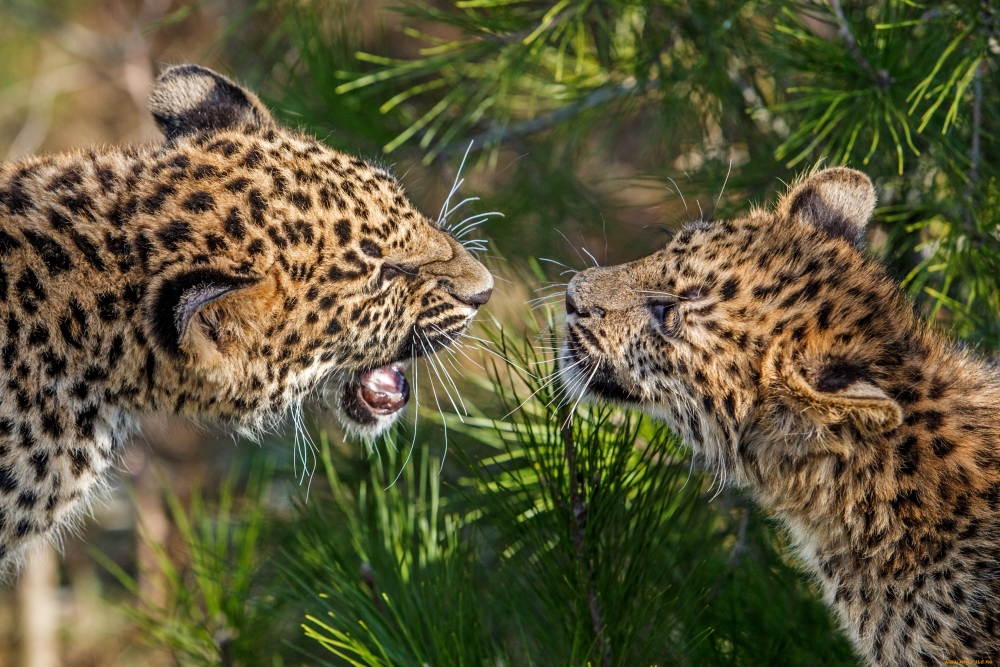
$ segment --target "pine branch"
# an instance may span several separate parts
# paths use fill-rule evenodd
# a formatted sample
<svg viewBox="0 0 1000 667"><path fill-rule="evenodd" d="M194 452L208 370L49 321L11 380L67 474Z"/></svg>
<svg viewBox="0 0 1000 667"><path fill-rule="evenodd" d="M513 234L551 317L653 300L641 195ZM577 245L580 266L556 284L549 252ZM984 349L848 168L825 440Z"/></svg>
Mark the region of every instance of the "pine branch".
<svg viewBox="0 0 1000 667"><path fill-rule="evenodd" d="M584 540L586 524L587 507L582 498L579 487L580 481L576 468L576 448L572 433L571 421L568 414L559 414L562 421L561 431L570 479L571 526L571 537L579 568L586 583L586 597L590 613L593 631L595 635L596 648L601 656L603 667L611 667L611 647L604 634L604 623L600 604L593 586L593 569L587 563L584 551Z"/></svg>
<svg viewBox="0 0 1000 667"><path fill-rule="evenodd" d="M970 155L970 186L975 186L979 177L978 170L981 159L981 137L983 88L982 77L986 62L985 57L979 64L974 76L974 98L972 128L972 137ZM980 19L985 28L987 43L996 37L1000 20L991 0L981 0Z"/></svg>
<svg viewBox="0 0 1000 667"><path fill-rule="evenodd" d="M1000 16L997 9L993 7L992 0L980 0L980 5L979 20L986 28L987 39L994 38L1000 26Z"/></svg>
<svg viewBox="0 0 1000 667"><path fill-rule="evenodd" d="M973 87L972 127L970 153L970 165L967 188L967 205L963 214L963 221L967 229L973 231L971 209L974 203L975 190L979 180L979 167L981 160L981 140L983 91L982 74L987 60L981 59L974 74ZM983 4L983 15L989 17L990 3L984 0ZM993 27L989 21L983 21L987 26L987 35L992 37Z"/></svg>
<svg viewBox="0 0 1000 667"><path fill-rule="evenodd" d="M372 602L378 612L383 615L385 613L381 602L381 598L378 589L373 570L368 562L363 562L359 571L359 575L365 586L369 589Z"/></svg>
<svg viewBox="0 0 1000 667"><path fill-rule="evenodd" d="M531 35L536 31L537 27L530 27L523 30L511 33L495 34L497 33L487 33L481 37L486 41L508 43L521 41ZM558 26L577 11L576 7L571 7L557 14L548 25L549 30Z"/></svg>
<svg viewBox="0 0 1000 667"><path fill-rule="evenodd" d="M883 69L876 72L866 58L851 30L839 0L829 0L830 6L836 16L839 29L839 34L844 40L855 61L881 91L885 92L890 87L892 80L888 72Z"/></svg>
<svg viewBox="0 0 1000 667"><path fill-rule="evenodd" d="M981 136L983 91L982 74L986 60L981 60L975 72L973 85L974 89L971 145L970 150L970 161L969 184L970 190L974 189L979 179L978 171L981 158Z"/></svg>
<svg viewBox="0 0 1000 667"><path fill-rule="evenodd" d="M553 112L511 125L493 128L474 136L471 140L474 146L480 147L531 134L547 129L578 115L587 109L635 93L638 87L637 81L630 77L623 82L597 89L579 101L565 106ZM447 155L464 151L469 144L457 142L438 155ZM659 87L659 80L652 80L647 83L646 90L652 90Z"/></svg>

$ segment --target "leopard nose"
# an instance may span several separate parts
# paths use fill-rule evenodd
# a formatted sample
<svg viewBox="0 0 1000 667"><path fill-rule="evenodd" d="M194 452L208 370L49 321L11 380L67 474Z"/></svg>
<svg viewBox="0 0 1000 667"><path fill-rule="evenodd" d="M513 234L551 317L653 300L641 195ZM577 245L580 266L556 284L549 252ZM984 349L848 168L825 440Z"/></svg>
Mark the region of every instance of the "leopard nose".
<svg viewBox="0 0 1000 667"><path fill-rule="evenodd" d="M602 318L606 315L606 311L598 305L591 305L585 309L580 307L573 295L572 284L569 289L567 291L565 304L567 316L575 315L580 318L585 318L595 316L598 318Z"/></svg>
<svg viewBox="0 0 1000 667"><path fill-rule="evenodd" d="M566 314L568 315L579 314L579 309L569 289L568 291L567 289L565 302Z"/></svg>
<svg viewBox="0 0 1000 667"><path fill-rule="evenodd" d="M469 296L455 297L460 301L469 305L479 306L487 303L491 297L493 289L491 288Z"/></svg>

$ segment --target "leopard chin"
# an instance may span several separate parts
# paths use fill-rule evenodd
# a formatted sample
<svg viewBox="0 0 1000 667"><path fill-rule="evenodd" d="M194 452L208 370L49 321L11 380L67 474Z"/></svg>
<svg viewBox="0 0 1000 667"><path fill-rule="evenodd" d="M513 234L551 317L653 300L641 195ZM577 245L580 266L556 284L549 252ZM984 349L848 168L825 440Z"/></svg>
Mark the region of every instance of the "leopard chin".
<svg viewBox="0 0 1000 667"><path fill-rule="evenodd" d="M641 397L625 386L618 377L613 368L606 360L601 359L599 354L581 349L578 336L568 336L560 353L560 375L562 384L567 387L575 387L581 394L580 399L592 403L610 402L631 408L641 407Z"/></svg>

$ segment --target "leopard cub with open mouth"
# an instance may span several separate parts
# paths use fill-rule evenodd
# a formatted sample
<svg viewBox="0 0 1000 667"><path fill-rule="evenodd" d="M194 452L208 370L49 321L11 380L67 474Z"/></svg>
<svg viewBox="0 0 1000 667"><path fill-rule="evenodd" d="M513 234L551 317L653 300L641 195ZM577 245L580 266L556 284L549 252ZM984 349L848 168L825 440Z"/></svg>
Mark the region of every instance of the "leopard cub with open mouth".
<svg viewBox="0 0 1000 667"><path fill-rule="evenodd" d="M36 157L0 165L0 360L4 381L0 387L0 570L8 569L32 538L51 535L77 518L103 484L137 417L162 412L219 420L251 432L281 417L319 387L335 382L338 414L349 431L371 436L391 426L410 397L403 371L414 358L443 348L460 336L494 289L492 275L453 236L413 208L396 179L383 168L331 149L314 138L278 125L254 95L211 70L187 64L167 69L154 85L149 106L166 140L157 145L92 149L69 154Z"/></svg>

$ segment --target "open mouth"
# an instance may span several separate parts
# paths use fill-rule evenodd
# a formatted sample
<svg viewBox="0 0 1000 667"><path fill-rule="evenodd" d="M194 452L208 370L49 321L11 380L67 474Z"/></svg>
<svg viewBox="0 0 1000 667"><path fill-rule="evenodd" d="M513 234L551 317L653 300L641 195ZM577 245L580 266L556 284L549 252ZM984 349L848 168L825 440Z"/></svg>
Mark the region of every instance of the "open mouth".
<svg viewBox="0 0 1000 667"><path fill-rule="evenodd" d="M360 425L375 425L380 421L379 417L388 417L396 414L406 406L410 395L409 383L403 373L406 364L397 362L356 374L351 380L344 385L342 400L342 406L347 416Z"/></svg>
<svg viewBox="0 0 1000 667"><path fill-rule="evenodd" d="M414 327L400 345L393 356L396 360L379 367L355 373L344 382L340 391L339 404L341 416L346 417L343 424L350 430L370 435L384 431L399 417L399 413L406 407L410 396L410 388L404 372L417 358L427 356L447 347L464 331L465 322L463 327L442 330L436 325L432 334Z"/></svg>
<svg viewBox="0 0 1000 667"><path fill-rule="evenodd" d="M358 378L358 388L359 398L371 412L381 415L388 415L399 411L405 406L409 398L409 384L398 365L389 365L362 373Z"/></svg>

